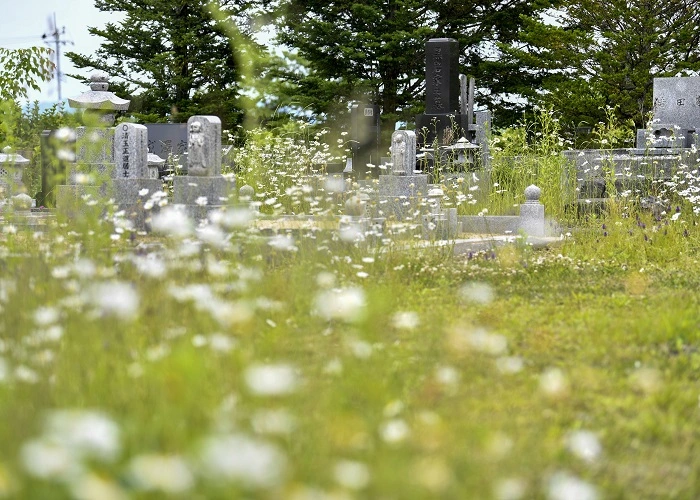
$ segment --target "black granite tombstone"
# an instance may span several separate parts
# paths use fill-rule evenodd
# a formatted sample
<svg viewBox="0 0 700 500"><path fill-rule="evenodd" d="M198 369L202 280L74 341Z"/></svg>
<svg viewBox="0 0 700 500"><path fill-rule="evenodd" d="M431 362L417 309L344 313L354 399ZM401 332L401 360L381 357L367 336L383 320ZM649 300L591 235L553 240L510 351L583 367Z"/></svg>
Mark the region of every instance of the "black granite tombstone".
<svg viewBox="0 0 700 500"><path fill-rule="evenodd" d="M351 144L353 172L359 178L378 177L379 173L380 155L379 149L380 143L380 117L379 106L368 104L354 104L351 109ZM367 165L369 164L376 165L376 168L370 169Z"/></svg>
<svg viewBox="0 0 700 500"><path fill-rule="evenodd" d="M425 113L416 117L416 129L418 146L429 145L437 140L439 145L450 145L460 138L468 136L469 124L468 114L460 113L459 52L459 45L457 40L449 38L437 38L426 41L426 100Z"/></svg>
<svg viewBox="0 0 700 500"><path fill-rule="evenodd" d="M178 158L178 164L185 169L187 164L186 157L188 138L187 123L158 123L156 124L145 124L148 131L148 152L155 154L167 161L171 153ZM161 177L164 172L160 172ZM167 169L167 166L162 167Z"/></svg>

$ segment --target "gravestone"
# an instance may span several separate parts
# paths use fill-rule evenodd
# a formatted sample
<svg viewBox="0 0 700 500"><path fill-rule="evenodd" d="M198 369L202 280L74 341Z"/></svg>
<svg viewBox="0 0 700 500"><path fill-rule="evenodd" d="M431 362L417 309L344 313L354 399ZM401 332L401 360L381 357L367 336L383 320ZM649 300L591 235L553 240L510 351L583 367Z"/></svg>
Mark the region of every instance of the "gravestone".
<svg viewBox="0 0 700 500"><path fill-rule="evenodd" d="M114 146L115 144L114 159L116 165L115 174L116 179L143 178L148 178L148 174L147 157L148 153L147 144L147 129L144 125L129 123L121 123L115 129Z"/></svg>
<svg viewBox="0 0 700 500"><path fill-rule="evenodd" d="M683 130L694 130L700 126L700 77L675 77L673 78L654 78L653 87L654 121L661 123L670 123L679 127Z"/></svg>
<svg viewBox="0 0 700 500"><path fill-rule="evenodd" d="M474 111L474 79L459 74L459 46L456 40L449 38L429 39L426 45L426 90L425 113L416 116L416 130L419 149L432 151L435 144L438 148L454 145L461 137L480 147L478 160L481 167L488 168L489 162L488 133L490 129L491 116L488 110ZM426 159L426 168L432 168L433 160L428 152ZM440 151L433 151L436 156Z"/></svg>
<svg viewBox="0 0 700 500"><path fill-rule="evenodd" d="M393 215L396 219L404 221L415 219L414 214L419 208L422 198L428 194L428 174L416 173L414 169L416 164L416 135L413 131L401 130L392 134L392 167L390 175L380 175L378 189L380 212L379 216L389 216Z"/></svg>
<svg viewBox="0 0 700 500"><path fill-rule="evenodd" d="M136 229L147 229L150 218L151 212L143 207L152 194L163 190L162 182L157 178L150 178L148 162L148 130L144 125L129 123L121 123L114 130L114 158L116 167L113 171L115 176L112 183L114 197L119 209L125 212L126 218L132 222Z"/></svg>
<svg viewBox="0 0 700 500"><path fill-rule="evenodd" d="M359 179L364 179L370 177L375 177L379 176L380 153L379 149L380 145L380 117L379 106L368 104L354 104L351 109L351 134L352 170ZM378 166L372 170L366 165L371 164Z"/></svg>
<svg viewBox="0 0 700 500"><path fill-rule="evenodd" d="M671 154L682 148L689 148L700 145L698 139L698 132L700 132L700 77L671 77L667 78L653 78L653 119L648 128L637 131L637 140L636 149L632 150L632 154L658 155Z"/></svg>
<svg viewBox="0 0 700 500"><path fill-rule="evenodd" d="M520 205L520 230L529 236L541 237L545 235L545 229L544 206L540 203L541 189L534 185L530 185L525 190L525 203Z"/></svg>
<svg viewBox="0 0 700 500"><path fill-rule="evenodd" d="M460 102L459 59L459 45L457 40L449 38L429 39L425 46L426 68L425 82L426 88L425 113L416 117L416 126L419 137L419 146L432 144L435 140L440 145L448 145L463 136L467 137L469 133L469 118L467 114L461 113Z"/></svg>
<svg viewBox="0 0 700 500"><path fill-rule="evenodd" d="M231 180L221 175L221 160L222 156L221 141L221 120L215 116L195 115L188 120L188 171L187 175L175 175L173 181L174 203L184 206L189 215L198 220L204 220L211 210L223 207L227 203L230 192L235 186L235 180Z"/></svg>
<svg viewBox="0 0 700 500"><path fill-rule="evenodd" d="M156 124L145 124L148 130L148 149L149 153L155 154L164 160L160 165L159 170L159 177L163 177L169 170L177 166L181 173L186 173L187 165L187 151L188 129L186 123L158 123Z"/></svg>
<svg viewBox="0 0 700 500"><path fill-rule="evenodd" d="M653 117L647 128L637 130L636 147L610 150L565 150L564 155L576 168L576 191L572 196L579 210L585 212L600 210L606 199L616 192L630 192L644 196L649 195L652 184L671 179L681 166L695 164L697 160L697 151L700 147L699 135L700 129L700 77L674 77L670 78L653 78ZM610 190L610 177L606 172L615 176L614 190Z"/></svg>
<svg viewBox="0 0 700 500"><path fill-rule="evenodd" d="M184 166L184 156L187 151L188 129L187 124L183 123L169 124L171 123L160 123L156 124L146 124L148 131L148 151L166 160L171 155L179 156Z"/></svg>

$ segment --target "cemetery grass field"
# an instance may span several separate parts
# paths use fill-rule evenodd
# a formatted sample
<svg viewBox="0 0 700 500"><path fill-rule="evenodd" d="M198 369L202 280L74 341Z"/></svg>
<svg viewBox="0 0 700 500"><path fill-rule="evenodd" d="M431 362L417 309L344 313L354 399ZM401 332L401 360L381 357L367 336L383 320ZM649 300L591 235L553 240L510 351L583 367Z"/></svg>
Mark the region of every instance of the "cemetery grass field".
<svg viewBox="0 0 700 500"><path fill-rule="evenodd" d="M0 266L0 495L9 498L373 498L392 499L431 498L698 498L699 441L700 283L698 218L684 207L681 217L653 219L650 213L582 218L557 244L541 251L520 243L457 258L445 249L384 248L345 242L323 231L264 241L238 217L201 232L175 221L167 234L136 235L101 222L82 226L74 220L37 233L12 224L3 225Z"/></svg>

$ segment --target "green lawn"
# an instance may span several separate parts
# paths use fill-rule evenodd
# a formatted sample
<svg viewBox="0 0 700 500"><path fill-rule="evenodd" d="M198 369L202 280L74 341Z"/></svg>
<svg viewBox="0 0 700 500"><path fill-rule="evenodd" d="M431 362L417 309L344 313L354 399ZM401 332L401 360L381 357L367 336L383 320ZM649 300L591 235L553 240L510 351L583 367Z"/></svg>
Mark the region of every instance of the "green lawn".
<svg viewBox="0 0 700 500"><path fill-rule="evenodd" d="M700 439L698 370L700 366L700 234L695 217L657 222L643 214L641 218L582 221L561 244L542 251L519 244L459 259L442 250L391 250L340 241L329 231L315 231L273 248L244 229L193 233L183 238L121 234L118 239L105 224L84 231L64 226L39 234L4 229L0 258L0 495L19 498L432 498L697 498L700 494L696 440Z"/></svg>

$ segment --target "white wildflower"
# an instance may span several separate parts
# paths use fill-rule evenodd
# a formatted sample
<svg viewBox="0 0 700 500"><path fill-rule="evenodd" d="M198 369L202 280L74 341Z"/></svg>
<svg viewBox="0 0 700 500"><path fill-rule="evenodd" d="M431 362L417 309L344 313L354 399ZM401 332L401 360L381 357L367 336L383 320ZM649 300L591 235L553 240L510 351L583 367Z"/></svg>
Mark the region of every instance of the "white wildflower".
<svg viewBox="0 0 700 500"><path fill-rule="evenodd" d="M295 251L298 249L295 245L294 237L290 235L283 235L279 234L272 237L268 242L269 245L276 250L283 251Z"/></svg>
<svg viewBox="0 0 700 500"><path fill-rule="evenodd" d="M579 458L586 462L591 463L595 462L600 456L602 452L602 447L596 435L590 431L580 430L569 434L566 439L566 445L570 452Z"/></svg>
<svg viewBox="0 0 700 500"><path fill-rule="evenodd" d="M596 488L590 484L567 472L559 471L552 475L548 482L548 494L547 496L549 500L597 500L599 497Z"/></svg>
<svg viewBox="0 0 700 500"><path fill-rule="evenodd" d="M128 468L129 477L138 490L158 490L170 495L180 494L191 489L194 483L194 477L187 463L182 457L175 455L146 454L134 457L130 462Z"/></svg>
<svg viewBox="0 0 700 500"><path fill-rule="evenodd" d="M393 326L398 329L408 330L412 330L418 327L420 322L419 317L417 313L413 311L399 311L394 314L391 321Z"/></svg>
<svg viewBox="0 0 700 500"><path fill-rule="evenodd" d="M261 396L273 396L289 394L295 391L299 383L298 378L294 369L291 365L285 364L270 364L266 365L255 365L248 368L245 372L244 376L247 384L252 393Z"/></svg>
<svg viewBox="0 0 700 500"><path fill-rule="evenodd" d="M120 450L120 435L118 426L115 422L100 412L85 410L57 410L50 413L47 418L44 433L49 440L60 444L80 457L111 461L118 457Z"/></svg>
<svg viewBox="0 0 700 500"><path fill-rule="evenodd" d="M340 320L348 322L355 322L360 321L364 317L366 310L366 302L364 290L358 287L349 287L349 288L325 290L319 293L316 297L314 303L315 310L318 315L327 320Z"/></svg>
<svg viewBox="0 0 700 500"><path fill-rule="evenodd" d="M367 487L370 481L370 473L369 469L364 463L348 460L343 460L336 463L334 467L334 476L337 482L343 487L354 490L359 490Z"/></svg>
<svg viewBox="0 0 700 500"><path fill-rule="evenodd" d="M401 419L392 419L382 424L380 428L380 435L383 440L388 443L398 443L406 439L410 432L410 429L407 423Z"/></svg>
<svg viewBox="0 0 700 500"><path fill-rule="evenodd" d="M184 211L178 209L173 207L166 207L152 217L151 224L153 231L171 236L182 238L191 234L193 229L193 223Z"/></svg>
<svg viewBox="0 0 700 500"><path fill-rule="evenodd" d="M465 284L461 287L459 292L461 297L466 301L482 305L486 305L492 302L495 294L492 287L489 284L480 282L470 282Z"/></svg>
<svg viewBox="0 0 700 500"><path fill-rule="evenodd" d="M559 396L565 394L568 390L569 385L565 374L559 368L550 368L541 374L540 379L540 388L547 396Z"/></svg>
<svg viewBox="0 0 700 500"><path fill-rule="evenodd" d="M203 443L200 455L201 468L202 474L215 479L240 483L246 486L256 488L270 488L280 483L284 476L286 465L286 458L277 447L264 441L239 434L210 436Z"/></svg>
<svg viewBox="0 0 700 500"><path fill-rule="evenodd" d="M252 427L255 432L259 434L284 435L288 435L293 432L296 426L295 418L287 410L282 409L278 410L269 410L259 411L253 414L251 421Z"/></svg>
<svg viewBox="0 0 700 500"><path fill-rule="evenodd" d="M127 320L134 319L138 313L139 301L139 296L137 291L131 284L117 281L112 281L94 284L89 288L85 297L86 301L93 305L98 313L105 316L112 316L121 319Z"/></svg>

